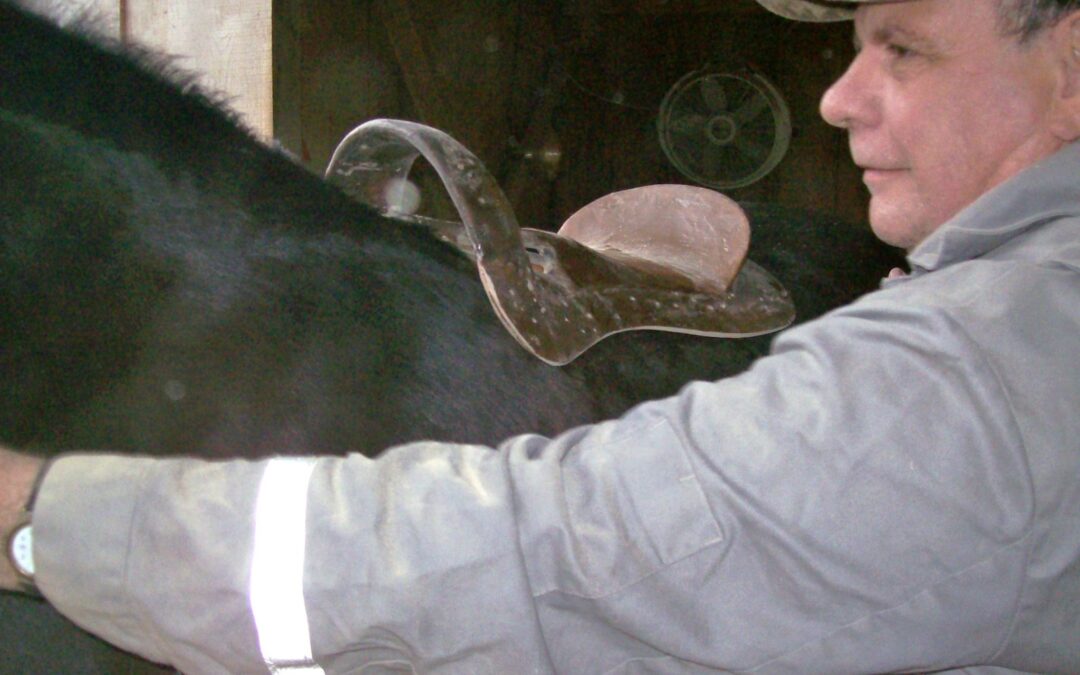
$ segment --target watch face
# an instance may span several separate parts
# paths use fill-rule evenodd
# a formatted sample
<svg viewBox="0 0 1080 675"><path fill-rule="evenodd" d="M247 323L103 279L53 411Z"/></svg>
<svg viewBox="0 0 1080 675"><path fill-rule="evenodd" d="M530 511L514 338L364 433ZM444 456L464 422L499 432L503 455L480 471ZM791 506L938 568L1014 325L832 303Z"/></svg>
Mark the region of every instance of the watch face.
<svg viewBox="0 0 1080 675"><path fill-rule="evenodd" d="M21 575L32 578L34 574L34 566L32 546L32 528L30 524L25 524L16 528L11 537L9 545L9 554L12 562L16 569Z"/></svg>

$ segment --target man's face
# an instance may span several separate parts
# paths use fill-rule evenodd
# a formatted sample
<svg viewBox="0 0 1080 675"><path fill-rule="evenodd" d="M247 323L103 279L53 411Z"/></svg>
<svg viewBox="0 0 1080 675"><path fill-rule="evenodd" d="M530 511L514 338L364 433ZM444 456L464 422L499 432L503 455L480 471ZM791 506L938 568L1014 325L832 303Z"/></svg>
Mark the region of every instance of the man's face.
<svg viewBox="0 0 1080 675"><path fill-rule="evenodd" d="M997 0L910 0L902 2L861 5L854 20L859 53L843 77L825 93L820 110L827 123L848 129L853 160L864 169L864 181L871 193L869 221L879 239L910 250L938 227L986 191L1063 146L1048 127L1055 85L1052 53L1045 32L1022 46L1016 38L1000 35L997 19Z"/></svg>

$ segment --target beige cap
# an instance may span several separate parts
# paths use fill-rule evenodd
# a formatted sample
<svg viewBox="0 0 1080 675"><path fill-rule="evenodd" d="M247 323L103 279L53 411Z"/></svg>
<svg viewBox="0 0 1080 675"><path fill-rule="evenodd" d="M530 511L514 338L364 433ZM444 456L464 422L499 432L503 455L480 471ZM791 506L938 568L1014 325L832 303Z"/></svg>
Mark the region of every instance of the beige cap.
<svg viewBox="0 0 1080 675"><path fill-rule="evenodd" d="M800 21L813 22L825 22L846 20L852 18L855 10L850 5L860 2L889 2L898 0L847 0L835 2L830 1L802 0L756 0L764 7L770 11L783 17Z"/></svg>

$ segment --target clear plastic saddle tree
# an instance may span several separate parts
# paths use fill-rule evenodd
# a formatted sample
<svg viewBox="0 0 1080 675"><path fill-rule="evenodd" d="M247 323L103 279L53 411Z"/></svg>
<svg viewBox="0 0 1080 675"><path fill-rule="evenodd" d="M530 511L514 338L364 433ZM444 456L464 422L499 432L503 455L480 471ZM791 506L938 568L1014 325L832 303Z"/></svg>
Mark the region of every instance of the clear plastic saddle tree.
<svg viewBox="0 0 1080 675"><path fill-rule="evenodd" d="M750 237L746 215L733 201L714 191L685 185L649 186L607 195L572 215L558 234L519 227L508 200L480 160L446 133L417 123L394 120L372 120L355 129L337 146L325 175L352 196L390 215L424 224L475 259L483 285L501 322L522 346L548 364L565 365L608 334L637 329L654 329L721 337L747 337L781 330L794 320L794 308L787 291L768 272L744 258ZM461 217L461 224L403 214L394 190L404 184L414 162L421 155L435 168Z"/></svg>

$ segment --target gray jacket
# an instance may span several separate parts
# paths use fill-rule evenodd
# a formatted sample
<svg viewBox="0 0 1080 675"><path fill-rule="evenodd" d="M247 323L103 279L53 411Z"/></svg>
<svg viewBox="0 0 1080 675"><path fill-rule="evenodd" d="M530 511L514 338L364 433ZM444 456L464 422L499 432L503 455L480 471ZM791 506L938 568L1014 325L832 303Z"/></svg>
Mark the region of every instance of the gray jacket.
<svg viewBox="0 0 1080 675"><path fill-rule="evenodd" d="M375 462L361 457L275 465L287 484L268 502L295 505L302 518L255 516L257 494L268 482L267 462L157 461L124 457L71 457L54 464L39 495L34 526L39 585L50 601L71 618L114 643L191 672L266 672L249 593L255 561L296 557L294 602L276 615L304 621L296 638L328 672L569 673L677 673L722 671L850 673L993 666L1039 672L1080 671L1080 146L1076 143L986 195L932 235L909 257L914 271L847 307L785 333L748 373L724 381L691 383L677 397L643 404L618 420L575 429L554 439L522 435L498 449L425 443L402 446ZM260 522L279 547L256 555L255 528ZM293 638L261 636L272 650ZM269 585L289 596L287 581Z"/></svg>

